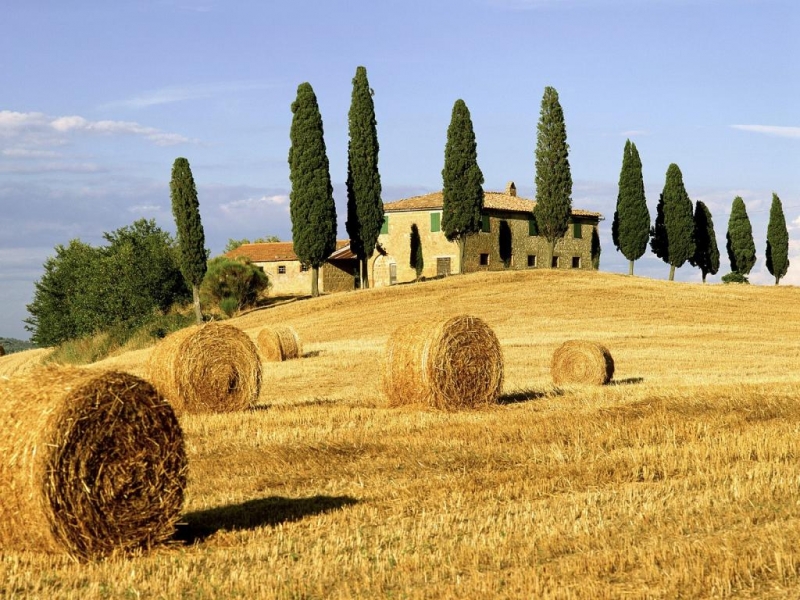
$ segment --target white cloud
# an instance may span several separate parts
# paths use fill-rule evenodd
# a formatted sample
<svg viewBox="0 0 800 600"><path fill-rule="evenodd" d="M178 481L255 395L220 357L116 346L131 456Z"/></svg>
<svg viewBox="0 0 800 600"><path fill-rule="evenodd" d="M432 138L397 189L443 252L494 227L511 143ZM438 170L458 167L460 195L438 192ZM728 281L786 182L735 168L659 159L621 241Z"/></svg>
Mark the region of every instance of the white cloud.
<svg viewBox="0 0 800 600"><path fill-rule="evenodd" d="M266 195L259 197L252 197L244 199L235 200L218 205L222 211L227 214L231 214L235 212L250 211L256 211L267 208L271 205L286 205L288 208L289 196L284 194Z"/></svg>
<svg viewBox="0 0 800 600"><path fill-rule="evenodd" d="M53 150L39 150L23 148L7 148L2 150L2 156L9 158L32 159L55 158L60 155Z"/></svg>
<svg viewBox="0 0 800 600"><path fill-rule="evenodd" d="M777 137L800 138L800 127L786 126L754 125L731 125L731 128L739 130L763 134Z"/></svg>
<svg viewBox="0 0 800 600"><path fill-rule="evenodd" d="M234 81L192 85L170 86L156 90L148 91L128 99L107 103L103 107L122 107L138 109L159 105L199 99L211 98L215 96L228 95L249 91L270 89L275 86L273 84L245 81Z"/></svg>

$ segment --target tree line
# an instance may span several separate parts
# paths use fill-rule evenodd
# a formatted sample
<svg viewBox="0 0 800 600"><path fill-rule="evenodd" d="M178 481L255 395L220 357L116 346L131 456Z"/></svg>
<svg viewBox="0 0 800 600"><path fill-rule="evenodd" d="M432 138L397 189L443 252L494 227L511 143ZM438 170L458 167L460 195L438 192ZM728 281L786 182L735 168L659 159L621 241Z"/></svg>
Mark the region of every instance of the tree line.
<svg viewBox="0 0 800 600"><path fill-rule="evenodd" d="M651 227L646 201L642 173L642 165L636 145L627 139L624 149L616 208L612 225L612 239L615 246L629 261L629 275L633 274L634 262L642 257L649 243L652 252L670 266L669 280L674 280L675 270L687 262L700 269L704 283L708 274L714 275L719 271L720 257L712 216L707 206L699 199L694 206L685 189L682 174L677 164L670 164L667 170L665 183L656 208L656 218ZM743 199L738 196L733 200L726 237L726 248L732 271L721 279L725 282L745 282L756 261L756 252L751 225ZM767 233L766 264L777 285L787 272L789 265L789 238L781 201L777 194L773 194Z"/></svg>

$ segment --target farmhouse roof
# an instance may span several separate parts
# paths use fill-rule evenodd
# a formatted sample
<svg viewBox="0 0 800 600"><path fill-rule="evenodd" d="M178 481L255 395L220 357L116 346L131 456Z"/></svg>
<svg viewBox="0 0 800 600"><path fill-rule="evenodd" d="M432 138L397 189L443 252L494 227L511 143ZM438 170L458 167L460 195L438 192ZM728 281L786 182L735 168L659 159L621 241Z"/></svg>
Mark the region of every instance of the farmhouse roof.
<svg viewBox="0 0 800 600"><path fill-rule="evenodd" d="M531 213L536 205L535 201L520 197L510 193L484 191L484 208L490 210ZM417 196L389 203L384 203L384 212L406 212L424 210L441 210L443 205L443 193L439 191L425 195ZM602 219L602 214L595 212L572 208L572 216L592 217Z"/></svg>
<svg viewBox="0 0 800 600"><path fill-rule="evenodd" d="M299 259L295 253L293 247L293 242L270 242L268 243L256 243L244 244L224 254L228 258L246 257L253 262L267 262L298 261ZM345 248L349 248L349 240L337 240L336 245L337 250L332 257L337 254ZM336 258L345 258L343 255Z"/></svg>

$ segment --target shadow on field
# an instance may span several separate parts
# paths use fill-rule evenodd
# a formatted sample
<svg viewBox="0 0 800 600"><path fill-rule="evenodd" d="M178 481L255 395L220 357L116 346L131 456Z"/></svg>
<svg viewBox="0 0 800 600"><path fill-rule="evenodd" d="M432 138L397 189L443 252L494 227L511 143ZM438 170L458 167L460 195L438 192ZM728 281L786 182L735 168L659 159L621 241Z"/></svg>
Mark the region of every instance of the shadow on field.
<svg viewBox="0 0 800 600"><path fill-rule="evenodd" d="M283 523L298 521L306 517L357 504L358 500L348 496L315 496L304 498L289 498L273 496L265 498L185 514L176 528L176 532L173 539L188 545L202 541L219 531L249 530L265 526L275 526Z"/></svg>
<svg viewBox="0 0 800 600"><path fill-rule="evenodd" d="M632 385L638 384L643 382L645 378L639 377L630 378L618 380L614 380L610 381L607 385L611 386Z"/></svg>
<svg viewBox="0 0 800 600"><path fill-rule="evenodd" d="M559 389L553 389L545 391L528 389L529 390L521 390L501 395L498 399L498 404L505 405L519 403L551 397L563 396L563 391Z"/></svg>

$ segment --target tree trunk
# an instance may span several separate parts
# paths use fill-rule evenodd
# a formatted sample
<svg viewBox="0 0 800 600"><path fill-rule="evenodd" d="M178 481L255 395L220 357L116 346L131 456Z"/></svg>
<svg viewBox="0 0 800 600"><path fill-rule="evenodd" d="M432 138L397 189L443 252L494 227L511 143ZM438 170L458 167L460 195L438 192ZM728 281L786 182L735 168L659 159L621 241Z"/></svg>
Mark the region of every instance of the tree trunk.
<svg viewBox="0 0 800 600"><path fill-rule="evenodd" d="M707 273L703 271L702 274L702 283L704 284L706 283L706 279Z"/></svg>
<svg viewBox="0 0 800 600"><path fill-rule="evenodd" d="M775 285L779 285L779 281L780 279L781 278L777 277L776 276Z"/></svg>
<svg viewBox="0 0 800 600"><path fill-rule="evenodd" d="M670 265L669 281L674 281L675 267L674 265Z"/></svg>
<svg viewBox="0 0 800 600"><path fill-rule="evenodd" d="M548 242L549 254L547 264L547 268L553 269L553 259L555 252L556 239L552 240L547 240Z"/></svg>
<svg viewBox="0 0 800 600"><path fill-rule="evenodd" d="M199 285L193 283L192 287L193 297L193 302L196 321L199 324L203 323L203 318L200 301Z"/></svg>
<svg viewBox="0 0 800 600"><path fill-rule="evenodd" d="M633 260L629 260L629 276L633 276L634 272L634 262Z"/></svg>
<svg viewBox="0 0 800 600"><path fill-rule="evenodd" d="M359 265L361 276L361 282L360 289L367 289L371 286L369 285L368 264L368 257L366 257L362 260L359 260Z"/></svg>
<svg viewBox="0 0 800 600"><path fill-rule="evenodd" d="M319 297L319 266L312 266L311 271L311 297Z"/></svg>
<svg viewBox="0 0 800 600"><path fill-rule="evenodd" d="M459 274L463 274L464 272L465 251L466 243L466 237L463 235L459 236L457 241L459 252Z"/></svg>

